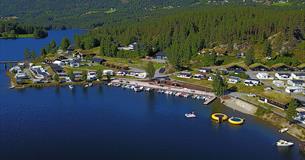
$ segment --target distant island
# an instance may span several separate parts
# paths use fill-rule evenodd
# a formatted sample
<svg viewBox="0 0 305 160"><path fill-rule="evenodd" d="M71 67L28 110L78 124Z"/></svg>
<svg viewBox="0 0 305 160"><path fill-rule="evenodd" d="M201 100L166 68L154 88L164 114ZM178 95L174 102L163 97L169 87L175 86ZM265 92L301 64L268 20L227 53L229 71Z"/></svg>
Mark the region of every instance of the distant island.
<svg viewBox="0 0 305 160"><path fill-rule="evenodd" d="M0 38L5 39L27 38L34 38L38 39L47 37L48 35L48 34L47 30L42 27L38 26L31 26L33 25L19 23L13 20L0 20Z"/></svg>

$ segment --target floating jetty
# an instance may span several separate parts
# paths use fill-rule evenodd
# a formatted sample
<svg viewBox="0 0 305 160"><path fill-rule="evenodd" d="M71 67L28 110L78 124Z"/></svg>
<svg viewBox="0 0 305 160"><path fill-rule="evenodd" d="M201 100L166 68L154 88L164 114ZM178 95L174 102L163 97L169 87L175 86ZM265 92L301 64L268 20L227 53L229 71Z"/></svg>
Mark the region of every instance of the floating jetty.
<svg viewBox="0 0 305 160"><path fill-rule="evenodd" d="M199 100L203 100L203 104L207 105L211 103L212 101L216 99L216 97L213 93L197 90L179 87L176 86L160 85L149 82L131 80L121 79L116 79L111 81L108 85L109 86L121 87L125 89L130 89L135 91L136 92L145 91L149 91L154 90L158 93L180 97L197 99Z"/></svg>
<svg viewBox="0 0 305 160"><path fill-rule="evenodd" d="M229 117L225 114L221 113L213 113L211 116L211 118L219 123L220 123L227 120L228 118Z"/></svg>
<svg viewBox="0 0 305 160"><path fill-rule="evenodd" d="M240 125L244 123L244 119L237 117L232 117L228 119L228 122L231 124L236 125Z"/></svg>

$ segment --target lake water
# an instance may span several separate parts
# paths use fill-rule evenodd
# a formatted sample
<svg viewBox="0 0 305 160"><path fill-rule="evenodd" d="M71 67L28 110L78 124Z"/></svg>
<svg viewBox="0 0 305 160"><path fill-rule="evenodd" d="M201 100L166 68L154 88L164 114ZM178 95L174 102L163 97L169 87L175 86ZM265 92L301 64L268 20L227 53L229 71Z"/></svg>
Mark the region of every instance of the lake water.
<svg viewBox="0 0 305 160"><path fill-rule="evenodd" d="M278 139L282 138L296 142L292 137L279 134L277 129L253 117L236 112L221 105L217 101L211 105L207 106L196 100L167 96L156 93L137 93L119 88L114 88L103 85L85 89L77 86L73 92L66 87L60 88L54 88L14 90L8 89L9 83L2 66L0 74L0 160L27 159L38 160L71 159L75 160L102 159L203 159L211 160L216 159L250 159L257 160L294 159L298 160L303 158L299 153L297 145L290 149L279 149L274 145ZM24 39L6 41L0 40L1 46L0 57L8 59L21 59L23 54L18 54L17 50L23 51L28 45L22 45L23 42L36 49L47 43L46 40L38 40ZM210 114L215 111L222 111L231 116L239 116L247 119L243 126L233 126L226 123L216 124L211 121ZM49 37L57 37L59 41L63 36L70 36L81 31L75 30L50 32ZM191 111L197 112L199 117L195 119L185 119L184 114ZM14 53L4 54L7 49L7 45L14 46Z"/></svg>

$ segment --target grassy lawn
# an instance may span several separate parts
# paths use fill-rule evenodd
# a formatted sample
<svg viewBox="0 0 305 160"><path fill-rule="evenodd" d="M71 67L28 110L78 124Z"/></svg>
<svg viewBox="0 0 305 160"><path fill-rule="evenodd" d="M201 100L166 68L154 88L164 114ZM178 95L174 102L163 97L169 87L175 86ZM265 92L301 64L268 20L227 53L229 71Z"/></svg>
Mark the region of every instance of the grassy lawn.
<svg viewBox="0 0 305 160"><path fill-rule="evenodd" d="M146 68L148 61L144 60L140 58L120 58L114 57L100 56L99 53L99 47L98 47L87 50L83 52L91 53L95 53L99 56L96 56L107 60L108 62L113 63L125 65L129 65L127 66L132 67L142 69L144 70ZM158 69L165 66L165 64L154 62L153 63L155 68Z"/></svg>
<svg viewBox="0 0 305 160"><path fill-rule="evenodd" d="M32 34L21 34L17 35L17 38L34 38L34 35Z"/></svg>
<svg viewBox="0 0 305 160"><path fill-rule="evenodd" d="M104 13L109 14L116 12L118 10L115 8L110 8L110 9L104 12Z"/></svg>
<svg viewBox="0 0 305 160"><path fill-rule="evenodd" d="M213 83L212 81L204 80L189 79L185 78L179 78L173 75L169 77L171 78L171 79L179 81L183 81L184 82L193 84L206 87L208 88L212 88L212 83Z"/></svg>
<svg viewBox="0 0 305 160"><path fill-rule="evenodd" d="M245 86L245 85L241 83L236 83L238 84L228 84L228 88L232 88L230 89L235 90L239 92L248 93L259 94L264 91L264 87L262 86L252 86L254 87L249 86Z"/></svg>
<svg viewBox="0 0 305 160"><path fill-rule="evenodd" d="M14 35L8 34L4 37L0 37L0 39L5 39L20 38L34 38L34 35L32 34L22 34Z"/></svg>

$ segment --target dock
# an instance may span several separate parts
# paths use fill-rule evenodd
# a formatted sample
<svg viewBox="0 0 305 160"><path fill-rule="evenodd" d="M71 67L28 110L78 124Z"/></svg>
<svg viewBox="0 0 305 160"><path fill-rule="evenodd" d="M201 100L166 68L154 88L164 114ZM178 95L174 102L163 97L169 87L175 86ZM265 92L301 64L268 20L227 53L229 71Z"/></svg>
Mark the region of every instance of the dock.
<svg viewBox="0 0 305 160"><path fill-rule="evenodd" d="M191 89L179 87L173 86L164 85L160 85L148 82L132 80L122 79L116 79L111 82L113 83L125 85L129 84L127 85L141 86L146 88L150 88L156 90L162 90L175 92L179 92L185 94L193 95L204 96L206 100L204 100L203 104L206 105L210 104L212 102L217 98L214 94L215 93L203 91Z"/></svg>
<svg viewBox="0 0 305 160"><path fill-rule="evenodd" d="M218 97L214 96L205 101L204 102L204 103L202 104L207 105L213 102L213 101Z"/></svg>

